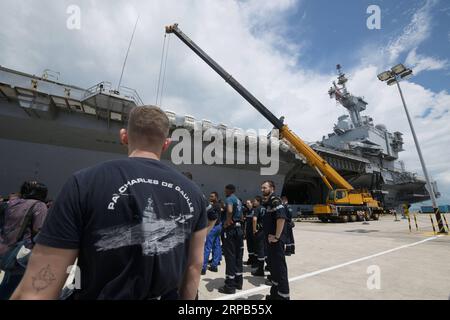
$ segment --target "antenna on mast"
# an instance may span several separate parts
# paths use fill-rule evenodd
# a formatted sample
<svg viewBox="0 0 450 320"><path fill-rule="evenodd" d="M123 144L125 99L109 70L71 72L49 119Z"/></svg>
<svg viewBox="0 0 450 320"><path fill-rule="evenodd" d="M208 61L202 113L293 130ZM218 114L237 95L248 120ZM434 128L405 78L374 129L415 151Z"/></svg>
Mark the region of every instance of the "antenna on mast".
<svg viewBox="0 0 450 320"><path fill-rule="evenodd" d="M138 22L139 18L139 15L138 15L132 34L129 44L124 61L122 68L120 77L119 82L117 87L117 91L119 91L119 90L121 83L123 75L127 60L129 52L134 36Z"/></svg>

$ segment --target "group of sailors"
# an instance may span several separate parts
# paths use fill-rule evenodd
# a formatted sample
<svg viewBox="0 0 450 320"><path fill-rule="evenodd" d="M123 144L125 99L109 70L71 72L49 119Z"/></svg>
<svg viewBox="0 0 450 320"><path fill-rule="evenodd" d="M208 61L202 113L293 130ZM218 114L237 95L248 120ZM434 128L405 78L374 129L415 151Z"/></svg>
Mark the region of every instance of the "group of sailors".
<svg viewBox="0 0 450 320"><path fill-rule="evenodd" d="M220 201L218 192L211 192L207 211L208 219L208 231L204 249L203 275L208 269L212 272L217 272L223 256L225 259L226 279L223 287L219 288L220 292L230 294L242 289L243 281L243 264L251 266L251 275L258 277L265 277L268 270L266 284L271 285L271 292L266 299L289 299L289 287L285 257L295 253L295 246L293 232L292 210L288 204L288 200L285 196L281 197L275 196L275 184L271 181L265 181L261 186L262 195L247 200L244 204L235 194L236 189L234 185L230 184L225 187L225 201ZM34 181L24 183L22 187L22 196L14 195L0 204L0 216L4 217L7 206L12 210L17 207L17 212L22 212L25 216L30 213L30 218L34 223L33 227L20 234L8 227L9 223L2 225L2 254L6 254L6 249L19 243L31 250L32 240L42 225L47 213L46 197L48 189L42 184ZM11 274L3 281L2 299L8 298L20 280L23 274L24 268L21 273ZM243 262L244 248L244 240L246 240L248 256L247 261ZM18 215L17 219L23 224L27 223L24 217ZM11 219L0 219L6 222Z"/></svg>
<svg viewBox="0 0 450 320"><path fill-rule="evenodd" d="M235 194L236 189L234 185L230 184L225 187L225 201L220 201L217 192L213 192L209 195L208 220L208 232L205 245L202 274L206 273L207 269L213 272L217 272L223 255L225 259L225 282L223 287L219 288L219 292L227 294L233 294L238 290L242 290L243 280L243 264L251 266L253 276L264 278L268 270L266 284L271 286L270 294L265 297L269 300L285 300L289 298L288 272L285 257L296 253L293 232L292 210L288 204L287 197L278 197L275 193L275 185L273 181L267 180L261 184L261 195L248 200L244 204ZM247 244L248 260L243 262L244 248L244 238ZM212 260L208 259L212 253Z"/></svg>

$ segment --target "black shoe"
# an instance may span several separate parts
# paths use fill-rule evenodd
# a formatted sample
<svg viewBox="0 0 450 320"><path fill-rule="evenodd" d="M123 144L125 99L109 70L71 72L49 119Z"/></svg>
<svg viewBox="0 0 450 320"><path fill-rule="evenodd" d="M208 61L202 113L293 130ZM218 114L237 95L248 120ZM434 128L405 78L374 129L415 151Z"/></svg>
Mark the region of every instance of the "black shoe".
<svg viewBox="0 0 450 320"><path fill-rule="evenodd" d="M234 294L236 291L236 289L232 287L230 287L226 285L225 285L217 290L221 293L230 294Z"/></svg>
<svg viewBox="0 0 450 320"><path fill-rule="evenodd" d="M202 268L201 275L205 275L206 274L206 270L204 268L203 270Z"/></svg>
<svg viewBox="0 0 450 320"><path fill-rule="evenodd" d="M290 300L289 296L288 298L283 297L278 294L274 295L276 296L272 296L270 300Z"/></svg>
<svg viewBox="0 0 450 320"><path fill-rule="evenodd" d="M254 276L257 276L264 277L265 275L264 271L261 269L259 269L253 272L250 273Z"/></svg>
<svg viewBox="0 0 450 320"><path fill-rule="evenodd" d="M242 284L238 284L240 285L236 285L236 289L241 290L242 290Z"/></svg>
<svg viewBox="0 0 450 320"><path fill-rule="evenodd" d="M215 267L211 266L207 269L210 270L212 272L218 272L218 270L217 266L213 266Z"/></svg>

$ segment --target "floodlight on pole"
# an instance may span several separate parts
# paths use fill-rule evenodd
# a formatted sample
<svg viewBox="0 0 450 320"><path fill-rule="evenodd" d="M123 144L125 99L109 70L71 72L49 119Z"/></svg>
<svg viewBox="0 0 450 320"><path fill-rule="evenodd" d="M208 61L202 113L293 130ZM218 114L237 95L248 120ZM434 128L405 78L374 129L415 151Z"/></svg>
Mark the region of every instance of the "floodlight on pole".
<svg viewBox="0 0 450 320"><path fill-rule="evenodd" d="M399 82L406 77L411 75L413 71L402 64L397 64L396 66L392 67L390 71L385 71L381 73L377 76L380 81L386 81L388 85L398 84L397 85L404 108L409 124L413 137L420 161L432 203L433 208L439 228L439 233L447 233L447 232L442 221L441 215L439 211L433 186L432 186L421 150L415 131L401 88Z"/></svg>
<svg viewBox="0 0 450 320"><path fill-rule="evenodd" d="M404 72L399 76L403 79L407 77L407 76L412 75L412 71L413 72L411 69L406 69L408 70L404 70L406 71Z"/></svg>
<svg viewBox="0 0 450 320"><path fill-rule="evenodd" d="M391 68L391 71L397 75L399 75L405 71L407 70L405 66L402 64L399 64L395 65L395 66Z"/></svg>
<svg viewBox="0 0 450 320"><path fill-rule="evenodd" d="M378 79L381 81L385 81L392 77L392 75L390 71L384 71L384 72L378 75Z"/></svg>

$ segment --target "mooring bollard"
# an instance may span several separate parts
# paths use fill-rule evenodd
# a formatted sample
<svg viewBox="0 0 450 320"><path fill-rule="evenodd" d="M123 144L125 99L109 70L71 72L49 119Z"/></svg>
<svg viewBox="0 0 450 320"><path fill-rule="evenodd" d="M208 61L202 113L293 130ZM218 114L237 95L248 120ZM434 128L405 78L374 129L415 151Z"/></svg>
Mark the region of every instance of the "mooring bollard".
<svg viewBox="0 0 450 320"><path fill-rule="evenodd" d="M445 214L441 213L443 214L441 214L444 219L447 229L447 231L450 231L447 220L445 216Z"/></svg>
<svg viewBox="0 0 450 320"><path fill-rule="evenodd" d="M430 218L433 230L434 234L436 234L436 231L433 220L431 213L430 216L429 214Z"/></svg>
<svg viewBox="0 0 450 320"><path fill-rule="evenodd" d="M400 221L397 216L397 214L396 210L393 211L395 219L393 220L397 222Z"/></svg>
<svg viewBox="0 0 450 320"><path fill-rule="evenodd" d="M418 226L416 215L416 213L413 214L413 215L415 223L416 231L419 231Z"/></svg>
<svg viewBox="0 0 450 320"><path fill-rule="evenodd" d="M364 220L362 224L365 225L371 224L368 222L370 220L368 216L368 213L365 211L363 212L364 216Z"/></svg>

